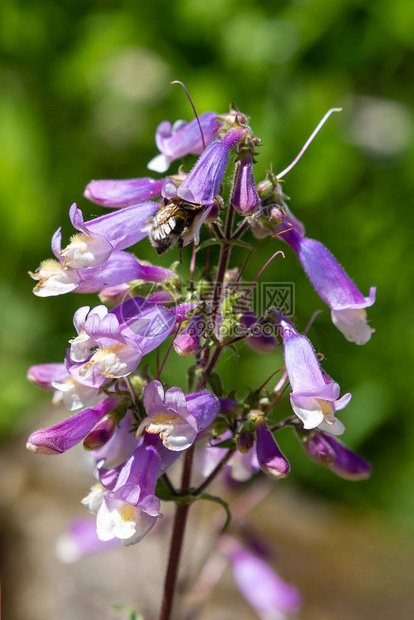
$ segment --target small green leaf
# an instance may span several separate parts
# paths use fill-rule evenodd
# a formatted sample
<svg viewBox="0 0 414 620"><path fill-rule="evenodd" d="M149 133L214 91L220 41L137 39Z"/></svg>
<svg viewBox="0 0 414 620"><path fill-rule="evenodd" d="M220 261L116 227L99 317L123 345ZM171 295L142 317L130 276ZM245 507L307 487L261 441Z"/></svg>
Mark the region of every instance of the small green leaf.
<svg viewBox="0 0 414 620"><path fill-rule="evenodd" d="M212 389L215 395L219 397L223 396L223 386L222 381L220 377L217 372L214 371L208 374L204 374L205 379Z"/></svg>

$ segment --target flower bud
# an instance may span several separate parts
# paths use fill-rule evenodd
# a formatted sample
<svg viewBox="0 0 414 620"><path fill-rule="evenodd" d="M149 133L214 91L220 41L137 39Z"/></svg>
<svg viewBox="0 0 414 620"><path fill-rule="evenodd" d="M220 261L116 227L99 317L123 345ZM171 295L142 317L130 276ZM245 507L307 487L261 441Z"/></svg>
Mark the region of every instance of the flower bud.
<svg viewBox="0 0 414 620"><path fill-rule="evenodd" d="M112 307L116 306L122 303L126 299L132 288L130 284L126 283L102 289L98 295L101 302L105 305Z"/></svg>
<svg viewBox="0 0 414 620"><path fill-rule="evenodd" d="M271 205L270 209L269 210L269 214L272 221L277 225L279 225L283 223L285 219L286 215L286 213L283 207L278 205Z"/></svg>
<svg viewBox="0 0 414 620"><path fill-rule="evenodd" d="M253 214L260 203L260 198L256 190L252 167L253 163L253 157L250 149L243 149L240 154L235 166L235 172L231 196L231 203L239 214L245 216Z"/></svg>
<svg viewBox="0 0 414 620"><path fill-rule="evenodd" d="M83 443L84 448L88 450L97 450L106 444L113 435L116 429L117 425L116 421L111 415L107 415L99 421L85 437Z"/></svg>
<svg viewBox="0 0 414 620"><path fill-rule="evenodd" d="M273 192L274 188L274 184L271 179L267 176L268 177L264 180L258 183L256 187L257 192L261 200L265 200L270 197Z"/></svg>
<svg viewBox="0 0 414 620"><path fill-rule="evenodd" d="M173 345L177 354L181 356L187 357L201 350L201 343L200 338L205 329L205 323L203 315L197 312L190 320L188 324L183 331L178 334L174 340Z"/></svg>
<svg viewBox="0 0 414 620"><path fill-rule="evenodd" d="M250 432L246 429L242 429L240 433L237 438L236 443L238 451L244 454L249 452L253 446L254 442L254 436L252 432Z"/></svg>
<svg viewBox="0 0 414 620"><path fill-rule="evenodd" d="M271 432L268 428L263 416L259 416L256 421L256 445L257 457L261 468L269 477L277 479L286 477L290 470L289 463L280 450Z"/></svg>
<svg viewBox="0 0 414 620"><path fill-rule="evenodd" d="M321 465L330 466L335 462L336 456L334 450L324 438L322 433L307 433L303 438L302 444L305 451L314 462Z"/></svg>
<svg viewBox="0 0 414 620"><path fill-rule="evenodd" d="M332 449L335 455L335 461L329 468L340 477L350 480L360 480L368 478L371 473L371 465L361 457L350 450L334 437L324 432L320 433L325 441Z"/></svg>

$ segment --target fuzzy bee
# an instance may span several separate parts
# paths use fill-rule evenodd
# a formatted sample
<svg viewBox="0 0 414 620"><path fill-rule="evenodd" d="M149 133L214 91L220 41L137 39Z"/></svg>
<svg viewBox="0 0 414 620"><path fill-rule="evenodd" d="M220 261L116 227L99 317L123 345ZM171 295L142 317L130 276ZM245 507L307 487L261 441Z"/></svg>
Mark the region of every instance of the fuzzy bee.
<svg viewBox="0 0 414 620"><path fill-rule="evenodd" d="M186 202L180 199L165 199L164 203L149 221L146 227L151 244L156 250L158 254L162 254L173 246L178 241L180 248L187 243L193 238L192 232L196 223L197 216L201 215L205 208L203 205Z"/></svg>

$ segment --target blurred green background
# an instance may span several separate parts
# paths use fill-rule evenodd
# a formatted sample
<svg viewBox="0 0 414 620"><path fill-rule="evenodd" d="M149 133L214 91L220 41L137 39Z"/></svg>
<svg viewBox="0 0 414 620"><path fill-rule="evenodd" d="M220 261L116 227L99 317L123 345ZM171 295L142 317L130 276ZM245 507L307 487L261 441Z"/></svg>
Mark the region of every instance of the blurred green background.
<svg viewBox="0 0 414 620"><path fill-rule="evenodd" d="M76 200L87 219L104 211L81 196L90 179L146 176L146 162L155 155L154 132L160 120L192 119L192 111L180 87L169 86L172 79L184 80L199 111L226 112L231 101L251 117L253 130L264 141L255 171L258 182L272 163L276 172L288 164L328 108L342 105L344 112L332 118L297 167L285 179L292 210L306 225L308 235L326 243L366 296L371 285L378 285L378 302L367 312L376 332L364 348L348 343L330 322L329 312L315 294L288 247L285 261L275 260L261 279L296 282L296 312L299 329L303 329L314 309L323 309L310 334L317 350L325 353L325 368L354 398L342 417L347 428L344 440L374 464L372 480L358 483L345 482L307 460L288 431L280 441L292 464L290 483L338 501L388 513L392 521L414 529L414 467L413 366L412 223L413 170L414 4L408 0L329 0L279 1L227 0L159 2L110 2L2 0L0 11L0 187L3 270L1 281L1 441L8 442L25 429L37 427L36 413L49 404L49 397L26 382L26 370L31 364L63 360L67 340L73 335L72 314L79 305L96 304L96 297L74 295L40 300L32 295L28 272L50 255L50 237L61 224L65 241L71 235L67 208ZM245 348L237 365L226 356L219 367L227 387L257 385L282 363L279 353L258 358ZM276 241L262 245L260 256L250 263L247 276L252 278L275 250ZM184 363L167 363L165 379L185 386ZM155 254L145 240L136 251L139 257L155 261ZM177 258L176 249L161 258L165 266ZM234 265L244 261L245 252L240 250L233 255ZM288 401L280 409L281 417L289 413Z"/></svg>

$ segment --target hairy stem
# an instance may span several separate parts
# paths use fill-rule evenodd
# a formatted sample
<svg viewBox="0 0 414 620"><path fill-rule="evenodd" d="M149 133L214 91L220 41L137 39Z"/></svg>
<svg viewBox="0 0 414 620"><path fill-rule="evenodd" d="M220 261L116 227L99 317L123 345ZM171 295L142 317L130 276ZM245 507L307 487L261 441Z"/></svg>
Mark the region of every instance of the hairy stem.
<svg viewBox="0 0 414 620"><path fill-rule="evenodd" d="M173 602L182 550L185 530L190 504L177 504L176 509L170 547L169 559L165 578L163 598L159 620L170 620L173 606ZM186 452L182 476L180 495L184 496L188 494L190 485L192 464L194 452L194 444Z"/></svg>

